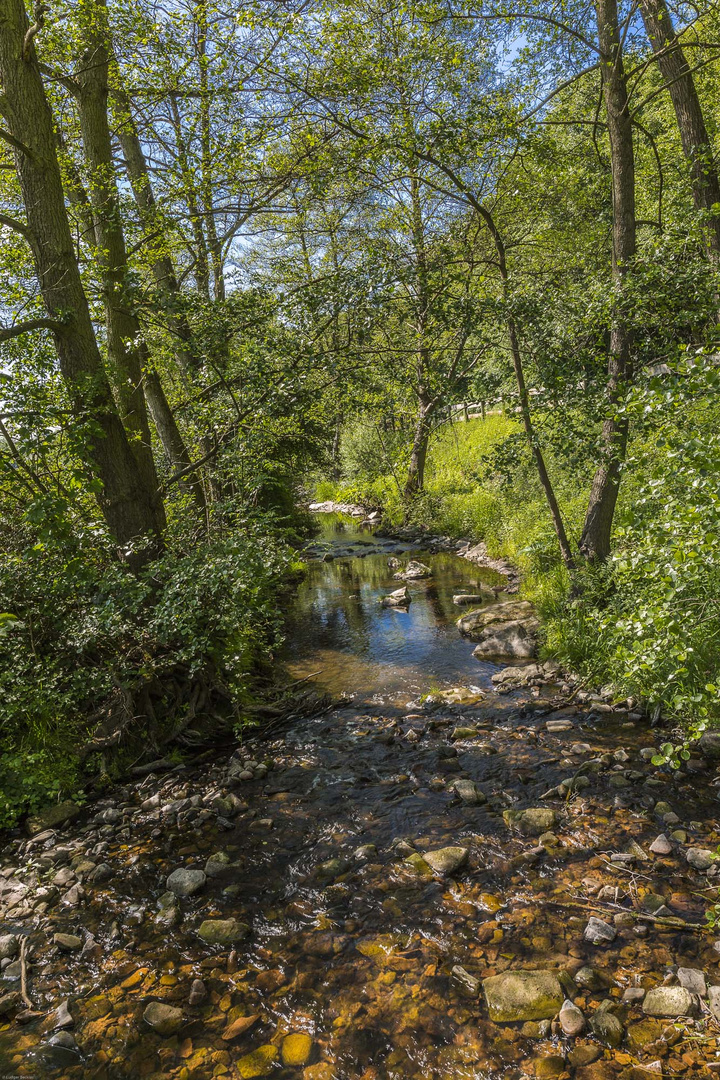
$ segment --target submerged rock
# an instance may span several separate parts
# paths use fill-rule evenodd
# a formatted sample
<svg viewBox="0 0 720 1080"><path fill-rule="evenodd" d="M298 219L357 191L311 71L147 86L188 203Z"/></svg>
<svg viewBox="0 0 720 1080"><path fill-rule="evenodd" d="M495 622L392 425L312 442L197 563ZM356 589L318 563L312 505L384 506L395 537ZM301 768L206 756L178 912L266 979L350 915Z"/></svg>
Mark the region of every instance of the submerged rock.
<svg viewBox="0 0 720 1080"><path fill-rule="evenodd" d="M550 1019L556 1015L563 1004L564 996L559 980L554 973L547 971L520 970L506 972L483 980L482 985L491 1021L503 1023L510 1022Z"/></svg>
<svg viewBox="0 0 720 1080"><path fill-rule="evenodd" d="M213 945L223 945L232 944L244 940L250 934L250 928L246 923L240 922L233 918L227 919L213 919L205 920L198 929L198 935L207 943Z"/></svg>
<svg viewBox="0 0 720 1080"><path fill-rule="evenodd" d="M288 1067L298 1067L305 1066L310 1059L313 1049L313 1040L306 1032L296 1032L288 1035L284 1038L281 1047L282 1064Z"/></svg>
<svg viewBox="0 0 720 1080"><path fill-rule="evenodd" d="M588 922L583 935L585 941L595 945L609 944L614 941L617 936L617 931L614 927L600 919L595 917L591 917Z"/></svg>
<svg viewBox="0 0 720 1080"><path fill-rule="evenodd" d="M503 817L508 827L516 827L526 836L539 836L553 828L557 821L557 813L549 808L539 808L529 808L521 811L509 810L503 812Z"/></svg>
<svg viewBox="0 0 720 1080"><path fill-rule="evenodd" d="M184 1023L184 1017L181 1009L159 1002L150 1002L143 1013L143 1021L160 1035L170 1036L176 1033Z"/></svg>
<svg viewBox="0 0 720 1080"><path fill-rule="evenodd" d="M468 854L468 848L448 846L444 848L426 852L423 859L432 869L435 873L441 876L447 876L453 873L466 862Z"/></svg>
<svg viewBox="0 0 720 1080"><path fill-rule="evenodd" d="M205 885L206 880L206 876L203 870L187 868L179 868L169 875L166 882L167 889L176 896L181 897L191 896L197 892Z"/></svg>
<svg viewBox="0 0 720 1080"><path fill-rule="evenodd" d="M647 1016L668 1017L674 1018L693 1015L696 1010L696 999L689 989L682 986L663 986L648 991L642 1004L643 1010Z"/></svg>
<svg viewBox="0 0 720 1080"><path fill-rule="evenodd" d="M236 1064L237 1074L244 1080L250 1080L267 1075L273 1070L273 1066L278 1056L278 1051L276 1047L270 1044L266 1044L239 1059Z"/></svg>
<svg viewBox="0 0 720 1080"><path fill-rule="evenodd" d="M564 1034L571 1037L575 1037L582 1033L586 1025L585 1017L581 1010L570 1000L566 998L559 1013L559 1022Z"/></svg>

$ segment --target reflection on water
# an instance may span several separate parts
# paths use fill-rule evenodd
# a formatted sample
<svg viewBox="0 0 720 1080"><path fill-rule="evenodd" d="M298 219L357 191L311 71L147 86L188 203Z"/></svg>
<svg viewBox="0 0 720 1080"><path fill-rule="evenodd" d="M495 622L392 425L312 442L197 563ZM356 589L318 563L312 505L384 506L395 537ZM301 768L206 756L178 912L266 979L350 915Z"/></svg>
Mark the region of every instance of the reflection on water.
<svg viewBox="0 0 720 1080"><path fill-rule="evenodd" d="M334 515L318 515L324 519L322 540L313 548L338 553L332 561L310 561L306 581L301 585L289 625L288 666L298 678L320 670L319 682L333 693L351 692L366 700L390 696L409 696L460 683L486 685L496 665L474 659L471 644L461 637L454 624L463 610L453 604L453 594L500 587L502 579L491 571L479 568L454 555L421 553L422 561L432 569L432 577L407 583L412 598L408 609L383 608L380 599L403 584L392 576L398 571L393 561L407 562L409 557L390 541L374 541L371 535Z"/></svg>

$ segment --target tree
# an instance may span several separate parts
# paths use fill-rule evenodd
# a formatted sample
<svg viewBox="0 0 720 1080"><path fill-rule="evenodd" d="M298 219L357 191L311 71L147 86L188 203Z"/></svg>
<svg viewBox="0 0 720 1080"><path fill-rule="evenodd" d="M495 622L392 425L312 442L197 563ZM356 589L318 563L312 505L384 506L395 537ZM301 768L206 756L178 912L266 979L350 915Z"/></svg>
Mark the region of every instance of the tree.
<svg viewBox="0 0 720 1080"><path fill-rule="evenodd" d="M27 221L14 223L32 248L40 289L48 316L62 373L68 389L76 421L78 439L86 443L89 464L99 484L98 500L109 528L129 562L138 566L162 547L164 517L156 486L140 471L117 410L103 366L74 250L65 204L52 119L33 43L40 28L37 23L30 27L22 0L2 0L0 7L0 70L4 91L2 109L9 128L5 138L12 146Z"/></svg>

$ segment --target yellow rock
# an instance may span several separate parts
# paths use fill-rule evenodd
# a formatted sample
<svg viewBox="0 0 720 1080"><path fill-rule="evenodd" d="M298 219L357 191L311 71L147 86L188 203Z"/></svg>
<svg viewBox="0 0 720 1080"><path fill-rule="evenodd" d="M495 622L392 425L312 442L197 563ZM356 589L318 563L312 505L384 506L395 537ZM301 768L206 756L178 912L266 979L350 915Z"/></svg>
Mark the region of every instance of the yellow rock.
<svg viewBox="0 0 720 1080"><path fill-rule="evenodd" d="M149 969L147 968L140 968L131 975L122 981L120 985L122 989L130 989L140 984L147 973Z"/></svg>
<svg viewBox="0 0 720 1080"><path fill-rule="evenodd" d="M237 1064L237 1071L242 1080L253 1080L253 1078L265 1076L270 1072L278 1054L277 1048L269 1043L240 1058Z"/></svg>
<svg viewBox="0 0 720 1080"><path fill-rule="evenodd" d="M282 1061L285 1066L302 1066L306 1065L312 1052L313 1045L313 1041L309 1035L303 1032L297 1032L289 1035L284 1038L281 1049Z"/></svg>

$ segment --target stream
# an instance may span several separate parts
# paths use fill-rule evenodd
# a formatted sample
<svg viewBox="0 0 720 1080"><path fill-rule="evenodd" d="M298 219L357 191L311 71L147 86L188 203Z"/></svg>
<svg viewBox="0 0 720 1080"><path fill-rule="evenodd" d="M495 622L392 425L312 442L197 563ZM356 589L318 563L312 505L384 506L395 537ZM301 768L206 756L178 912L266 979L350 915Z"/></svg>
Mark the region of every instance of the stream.
<svg viewBox="0 0 720 1080"><path fill-rule="evenodd" d="M720 844L715 749L711 743L674 774L647 761L658 734L624 708L547 683L499 694L492 679L502 667L473 657L473 646L457 632L455 593L485 590L488 604L503 599L503 579L448 552L430 553L365 531L350 520L324 514L307 574L290 613L284 661L293 675L344 699L319 715L292 721L231 749L126 783L64 825L9 842L0 858L0 1077L152 1078L269 1077L309 1080L553 1080L655 1080L662 1076L707 1077L720 1067L720 940L704 927L705 911L718 895L713 851ZM423 560L432 576L410 582L408 609L383 608L380 599L402 584L392 576L412 558ZM18 1001L23 966L17 952L25 938L30 952L26 990L32 1007Z"/></svg>

